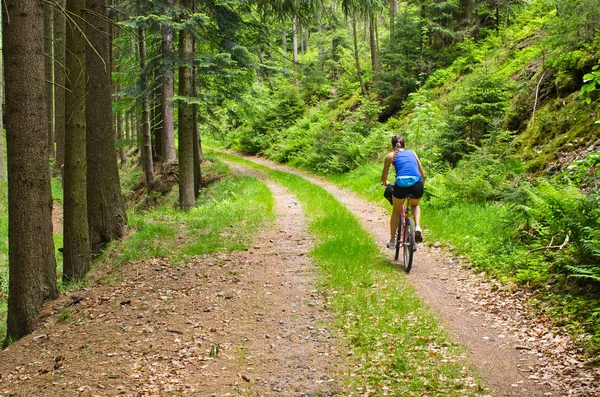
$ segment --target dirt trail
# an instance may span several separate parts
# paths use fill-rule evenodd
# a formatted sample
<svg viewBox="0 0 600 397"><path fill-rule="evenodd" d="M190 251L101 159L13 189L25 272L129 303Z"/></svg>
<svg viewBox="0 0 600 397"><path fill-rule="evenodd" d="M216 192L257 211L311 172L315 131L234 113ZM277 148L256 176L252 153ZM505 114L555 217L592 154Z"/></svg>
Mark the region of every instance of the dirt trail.
<svg viewBox="0 0 600 397"><path fill-rule="evenodd" d="M0 396L176 396L186 395L195 396L328 396L339 395L339 385L334 382L340 349L333 334L325 326L329 321L322 297L314 290L315 270L308 254L311 244L300 205L294 196L280 186L268 183L276 199L278 219L261 231L248 251L197 257L182 265L171 264L167 259L150 259L130 264L117 286L105 285L74 292L49 305L46 322L35 332L0 353Z"/></svg>
<svg viewBox="0 0 600 397"><path fill-rule="evenodd" d="M346 349L325 325L330 322L323 298L314 290L315 272L308 253L311 243L300 205L294 196L280 186L267 182L276 199L278 218L268 227L263 228L248 251L197 257L182 265L174 265L164 258L138 261L128 265L120 282L73 292L46 306L46 320L38 330L0 353L0 396L184 396L344 396L344 386L334 380L342 368ZM463 268L459 261L434 248L420 246L409 278L425 301L430 305L457 341L467 346L486 383L493 388L493 396L525 396L600 395L600 372L589 367L568 338L548 326L548 321L534 316L527 306L528 291L512 290L486 282ZM387 214L384 210L318 178L302 175L324 187L356 214L382 247L387 237ZM293 173L287 168L258 159L252 160Z"/></svg>
<svg viewBox="0 0 600 397"><path fill-rule="evenodd" d="M517 289L515 293L508 288L484 281L483 277L468 270L455 258L440 249L421 244L418 248L409 279L425 302L437 313L439 319L451 333L454 339L468 348L472 361L478 368L487 385L499 396L563 396L567 395L590 396L600 395L600 370L589 365L581 351L576 348L571 338L562 331L551 326L548 319L537 317L527 303L533 293ZM340 188L317 177L259 158L251 157L252 161L276 169L297 174L324 188L338 199L357 216L383 249L388 238L389 215L383 209L361 199L350 191ZM393 251L385 250L389 258L393 259Z"/></svg>

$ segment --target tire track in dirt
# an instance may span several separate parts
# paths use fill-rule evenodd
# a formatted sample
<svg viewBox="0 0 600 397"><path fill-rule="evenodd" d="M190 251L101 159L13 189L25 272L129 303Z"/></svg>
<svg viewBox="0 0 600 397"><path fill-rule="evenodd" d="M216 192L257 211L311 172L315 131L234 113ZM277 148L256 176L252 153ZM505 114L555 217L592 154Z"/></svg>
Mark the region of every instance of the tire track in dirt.
<svg viewBox="0 0 600 397"><path fill-rule="evenodd" d="M547 319L537 318L527 306L528 293L520 291L514 294L506 289L485 281L483 275L473 273L462 265L460 258L454 258L440 249L421 244L418 248L409 278L420 296L437 315L438 319L450 332L454 340L468 348L471 361L475 364L486 383L496 396L562 396L566 395L595 396L600 392L598 384L600 373L597 368L590 368L581 351L576 348L570 338L548 324ZM384 248L388 237L389 214L381 208L360 198L355 194L313 175L257 157L244 157L252 161L270 168L298 175L327 190L359 218L365 228L375 237L376 241L389 258L393 261L393 252Z"/></svg>
<svg viewBox="0 0 600 397"><path fill-rule="evenodd" d="M194 257L181 266L170 263L167 257L131 262L125 270L122 280L115 286L103 285L72 292L46 307L46 320L38 330L0 353L0 396L185 396L339 396L339 386L335 381L342 350L328 325L330 320L325 301L315 289L316 271L308 253L312 245L300 204L296 198L283 187L267 181L275 199L277 219L261 228L249 250ZM60 322L58 317L68 309L68 321Z"/></svg>

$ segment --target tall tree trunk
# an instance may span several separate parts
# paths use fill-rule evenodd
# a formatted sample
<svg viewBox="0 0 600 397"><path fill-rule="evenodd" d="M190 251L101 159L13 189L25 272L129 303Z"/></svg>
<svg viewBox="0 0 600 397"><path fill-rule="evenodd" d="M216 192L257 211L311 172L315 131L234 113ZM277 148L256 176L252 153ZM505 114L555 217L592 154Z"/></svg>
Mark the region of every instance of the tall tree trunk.
<svg viewBox="0 0 600 397"><path fill-rule="evenodd" d="M495 8L496 30L499 31L500 27L500 0L496 0L495 4Z"/></svg>
<svg viewBox="0 0 600 397"><path fill-rule="evenodd" d="M356 12L353 15L352 25L353 35L354 53L355 63L356 67L357 75L360 85L362 94L367 97L367 90L363 80L362 75L359 58L358 48L357 35L357 23Z"/></svg>
<svg viewBox="0 0 600 397"><path fill-rule="evenodd" d="M193 125L194 119L193 110L193 106L183 101L179 101L178 123L179 167L179 203L182 209L187 210L193 207L195 203L194 186L194 140ZM179 44L180 52L180 57L183 62L179 69L179 97L191 97L193 94L193 71L192 67L193 47L193 38L191 30L188 28L180 32L180 40ZM193 0L183 0L183 6L192 9L193 4Z"/></svg>
<svg viewBox="0 0 600 397"><path fill-rule="evenodd" d="M390 20L389 39L390 45L393 45L395 40L395 0L390 0L389 7L389 16Z"/></svg>
<svg viewBox="0 0 600 397"><path fill-rule="evenodd" d="M297 29L297 19L295 15L292 20L292 31L293 35L292 39L293 55L293 62L294 64L298 63L298 50Z"/></svg>
<svg viewBox="0 0 600 397"><path fill-rule="evenodd" d="M144 27L139 27L138 31L139 43L139 53L141 74L139 83L143 98L142 101L142 142L141 155L147 189L148 193L154 191L154 175L152 155L152 147L150 125L150 112L148 95L147 91L148 87L146 67L146 33Z"/></svg>
<svg viewBox="0 0 600 397"><path fill-rule="evenodd" d="M131 111L127 111L126 113L125 111L125 138L130 144L132 137L132 124L131 120L132 118Z"/></svg>
<svg viewBox="0 0 600 397"><path fill-rule="evenodd" d="M282 50L285 55L287 52L287 31L284 27L282 30Z"/></svg>
<svg viewBox="0 0 600 397"><path fill-rule="evenodd" d="M68 114L65 132L64 196L64 221L63 280L68 281L81 280L89 269L91 262L87 213L86 178L86 121L85 117L86 53L86 44L84 36L86 32L85 17L85 0L67 0L67 10L72 17L74 22L69 24L66 33L66 43L67 47L66 62L67 72L66 113Z"/></svg>
<svg viewBox="0 0 600 397"><path fill-rule="evenodd" d="M122 237L126 223L126 213L121 191L112 108L112 61L110 33L110 22L104 0L87 0L86 22L89 27L87 33L89 44L86 55L86 69L88 76L95 76L89 80L86 101L87 175L87 208L90 242L92 255L98 255L109 242Z"/></svg>
<svg viewBox="0 0 600 397"><path fill-rule="evenodd" d="M115 116L116 122L117 143L118 149L118 156L121 166L125 164L126 160L125 143L124 145L125 133L124 129L125 125L126 112L122 109L117 111ZM112 40L113 41L121 36L122 31L116 24L122 20L118 15L114 15L113 20L110 27ZM117 63L117 60L121 52L119 51L112 50L111 55L113 71L120 73L123 72ZM122 86L113 81L113 91L115 96L120 98L121 96ZM122 0L111 0L111 7L116 5Z"/></svg>
<svg viewBox="0 0 600 397"><path fill-rule="evenodd" d="M319 64L322 64L324 60L324 53L322 37L323 30L322 28L322 24L319 23L317 26L318 36L317 43Z"/></svg>
<svg viewBox="0 0 600 397"><path fill-rule="evenodd" d="M56 270L52 232L52 204L47 142L44 65L43 12L42 2L35 0L6 0L2 3L4 43L6 98L6 127L7 131L9 223L8 227L9 245L9 288L7 322L7 342L21 337L31 332L34 328L45 297L54 297L58 291L54 272L53 285L48 285L48 272L50 268Z"/></svg>
<svg viewBox="0 0 600 397"><path fill-rule="evenodd" d="M55 158L54 144L55 140L54 129L54 99L53 76L53 28L54 23L53 18L54 15L53 10L54 5L44 2L44 42L45 64L46 94L46 110L47 129L48 133L47 137L48 143L48 154L50 158Z"/></svg>
<svg viewBox="0 0 600 397"><path fill-rule="evenodd" d="M162 129L162 153L163 161L167 163L176 161L176 155L174 139L174 111L172 99L174 95L174 79L173 50L173 44L174 34L172 28L164 26L162 40L162 51L164 62L164 69L161 98L161 112L163 120Z"/></svg>
<svg viewBox="0 0 600 397"><path fill-rule="evenodd" d="M376 21L375 14L371 13L369 17L369 38L371 58L372 69L375 73L380 71L378 59L377 54L377 44L375 35Z"/></svg>
<svg viewBox="0 0 600 397"><path fill-rule="evenodd" d="M163 130L162 99L162 84L160 84L159 80L162 76L157 76L155 70L151 92L153 93L151 104L152 104L151 117L151 134L154 138L153 151L153 162L163 162L163 136L162 138Z"/></svg>
<svg viewBox="0 0 600 397"><path fill-rule="evenodd" d="M300 27L299 31L299 35L298 33L300 40L299 39L300 49L300 54L304 55L305 53L305 45L303 35L303 31L302 27Z"/></svg>
<svg viewBox="0 0 600 397"><path fill-rule="evenodd" d="M121 165L125 164L126 160L126 155L123 143L124 139L124 129L125 119L123 111L118 111L116 117L117 139L120 143L119 145L118 152Z"/></svg>
<svg viewBox="0 0 600 397"><path fill-rule="evenodd" d="M55 82L54 90L55 94L55 129L56 151L56 168L62 170L64 163L65 133L65 125L66 121L65 114L65 68L66 56L65 52L66 36L66 19L63 12L66 6L66 0L56 0L59 6L54 9L55 14L54 19L55 24L54 28L55 48L54 76Z"/></svg>
<svg viewBox="0 0 600 397"><path fill-rule="evenodd" d="M2 29L0 29L0 180L7 180L6 166L5 149L4 122L3 118L4 108L4 94L3 90L4 84L4 71L3 58L4 58ZM2 24L2 13L0 9L0 28ZM2 1L0 0L0 7L2 7Z"/></svg>
<svg viewBox="0 0 600 397"><path fill-rule="evenodd" d="M309 26L305 27L305 32L304 30L305 38L305 51L308 52L309 50L309 44L310 32L308 27Z"/></svg>
<svg viewBox="0 0 600 397"><path fill-rule="evenodd" d="M193 138L194 144L193 148L194 174L194 193L195 199L199 199L202 182L201 165L202 157L200 137L198 122L198 104L193 104ZM195 61L193 65L192 86L192 94L195 99L197 96L197 88L196 84L197 72L197 65ZM196 45L194 39L193 44L193 52L196 53Z"/></svg>

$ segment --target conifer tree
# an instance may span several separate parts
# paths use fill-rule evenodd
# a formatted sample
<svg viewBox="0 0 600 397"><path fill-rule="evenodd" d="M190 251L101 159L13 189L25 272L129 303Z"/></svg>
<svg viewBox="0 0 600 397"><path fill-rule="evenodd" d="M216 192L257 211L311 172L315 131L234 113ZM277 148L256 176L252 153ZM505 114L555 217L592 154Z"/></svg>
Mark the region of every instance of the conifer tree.
<svg viewBox="0 0 600 397"><path fill-rule="evenodd" d="M98 255L102 248L111 241L122 237L126 221L126 215L123 198L121 192L112 108L112 63L110 35L110 22L104 0L87 0L86 22L88 26L87 33L88 45L86 49L86 73L94 78L88 79L86 103L87 197L87 211L92 255Z"/></svg>
<svg viewBox="0 0 600 397"><path fill-rule="evenodd" d="M52 235L52 205L47 145L46 108L44 95L39 95L45 91L43 18L43 3L36 0L4 0L2 10L5 68L7 151L8 158L9 248L9 288L7 326L7 342L30 333L33 329L45 298L53 298L57 295L56 265ZM50 274L53 268L54 278Z"/></svg>
<svg viewBox="0 0 600 397"><path fill-rule="evenodd" d="M85 117L86 51L86 44L84 36L86 31L85 16L85 0L67 0L66 7L70 17L67 27L66 42L67 47L66 56L67 79L66 106L67 121L65 131L64 197L64 241L63 280L68 281L81 280L89 269L91 260L87 214L86 171L86 121Z"/></svg>

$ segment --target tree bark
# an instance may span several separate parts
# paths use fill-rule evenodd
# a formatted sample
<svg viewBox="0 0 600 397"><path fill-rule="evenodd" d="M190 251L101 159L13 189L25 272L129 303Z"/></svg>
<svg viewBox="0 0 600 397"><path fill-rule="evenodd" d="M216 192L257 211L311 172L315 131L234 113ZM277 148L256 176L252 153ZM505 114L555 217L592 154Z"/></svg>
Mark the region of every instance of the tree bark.
<svg viewBox="0 0 600 397"><path fill-rule="evenodd" d="M179 160L179 202L182 209L187 210L193 207L195 203L194 186L194 159L193 106L183 101L179 101L178 124L178 128L179 138L178 142ZM180 57L183 62L179 69L179 96L188 98L193 96L192 60L193 54L193 37L190 29L184 29L180 34L180 40L179 44L180 52ZM182 4L192 10L193 0L184 0Z"/></svg>
<svg viewBox="0 0 600 397"><path fill-rule="evenodd" d="M131 142L132 136L132 125L131 118L132 120L131 111L127 111L126 113L125 111L125 139L130 142Z"/></svg>
<svg viewBox="0 0 600 397"><path fill-rule="evenodd" d="M46 94L46 117L48 136L47 134L48 144L48 152L49 158L55 158L54 143L55 139L54 130L54 108L53 67L53 5L44 2L44 42L45 64Z"/></svg>
<svg viewBox="0 0 600 397"><path fill-rule="evenodd" d="M353 35L354 53L355 63L356 67L357 75L360 85L362 94L367 97L367 90L363 80L361 70L359 58L357 38L357 23L356 12L353 15L352 25Z"/></svg>
<svg viewBox="0 0 600 397"><path fill-rule="evenodd" d="M317 42L318 50L318 54L319 64L321 65L323 64L324 56L324 51L323 46L322 35L323 31L321 22L317 25L318 37Z"/></svg>
<svg viewBox="0 0 600 397"><path fill-rule="evenodd" d="M390 45L394 44L395 39L394 34L395 36L395 0L390 0L389 7L389 16L390 20L389 39Z"/></svg>
<svg viewBox="0 0 600 397"><path fill-rule="evenodd" d="M162 103L162 84L159 82L162 76L158 75L158 70L153 71L154 76L152 80L152 86L151 90L152 96L151 105L151 136L154 137L153 150L153 162L163 162L163 126Z"/></svg>
<svg viewBox="0 0 600 397"><path fill-rule="evenodd" d="M282 50L285 55L287 52L287 32L285 28L283 28L282 31Z"/></svg>
<svg viewBox="0 0 600 397"><path fill-rule="evenodd" d="M299 42L300 46L300 54L304 55L305 53L305 44L303 34L303 30L301 26L298 33L299 38L300 38Z"/></svg>
<svg viewBox="0 0 600 397"><path fill-rule="evenodd" d="M109 242L122 237L127 218L120 183L112 107L112 60L110 34L110 23L104 0L87 0L86 22L88 27L87 32L89 43L86 54L86 69L88 76L95 76L89 79L86 100L86 110L87 198L87 209L91 251L92 255L98 255Z"/></svg>
<svg viewBox="0 0 600 397"><path fill-rule="evenodd" d="M141 74L139 83L143 98L142 101L142 146L141 150L142 156L142 163L144 171L146 185L148 193L152 192L154 189L154 175L152 155L152 147L150 125L150 114L148 94L147 91L148 87L146 67L146 35L145 28L142 26L138 28L139 46L139 53Z"/></svg>
<svg viewBox="0 0 600 397"><path fill-rule="evenodd" d="M307 27L306 25L304 33L305 39L305 51L308 52L309 50L310 45L309 43L310 33L308 25Z"/></svg>
<svg viewBox="0 0 600 397"><path fill-rule="evenodd" d="M2 5L5 67L7 150L8 157L9 249L9 289L7 323L7 342L21 337L31 332L34 328L45 297L54 297L58 290L56 283L56 266L52 233L52 205L49 162L48 164L44 67L43 13L42 2L35 0L5 0ZM54 269L53 285L48 285L49 269Z"/></svg>
<svg viewBox="0 0 600 397"><path fill-rule="evenodd" d="M0 180L6 180L7 178L6 168L5 147L4 124L3 114L4 112L4 94L3 90L4 84L4 69L3 60L4 56L3 43L2 29L0 28ZM2 13L0 9L0 26L1 28L2 22ZM0 0L0 7L2 7L2 1Z"/></svg>
<svg viewBox="0 0 600 397"><path fill-rule="evenodd" d="M379 64L377 54L377 44L375 34L375 29L376 23L375 18L375 14L371 13L369 17L369 39L371 56L372 68L373 72L379 72Z"/></svg>
<svg viewBox="0 0 600 397"><path fill-rule="evenodd" d="M293 35L292 39L293 55L293 62L294 64L298 63L298 50L297 29L297 23L296 21L297 19L295 15L292 20L292 31Z"/></svg>
<svg viewBox="0 0 600 397"><path fill-rule="evenodd" d="M193 140L194 144L193 149L194 179L194 195L195 199L199 199L202 183L202 175L201 168L202 156L200 136L198 124L198 104L193 104ZM197 88L196 84L197 74L197 65L195 61L192 70L192 95L195 99L197 96ZM193 40L192 48L194 55L196 52L196 45L195 40Z"/></svg>
<svg viewBox="0 0 600 397"><path fill-rule="evenodd" d="M64 225L63 280L69 281L81 280L89 269L91 260L90 251L87 213L86 180L86 121L85 117L86 51L86 44L83 36L86 32L85 19L85 0L67 0L67 10L74 20L68 26L66 33L66 43L67 91L65 96L66 104L67 121L65 131L64 197Z"/></svg>
<svg viewBox="0 0 600 397"><path fill-rule="evenodd" d="M117 140L120 142L118 150L120 162L121 165L125 164L126 160L126 155L123 143L124 139L124 129L125 119L123 111L119 111L116 116Z"/></svg>
<svg viewBox="0 0 600 397"><path fill-rule="evenodd" d="M66 55L65 51L66 37L66 19L63 13L66 6L66 0L57 0L59 6L54 9L55 14L54 19L55 26L54 27L55 49L54 54L55 59L54 66L54 74L55 84L54 88L55 98L55 112L54 110L55 126L56 156L56 168L61 171L64 164L65 134L65 126L66 122L65 111L65 69Z"/></svg>

